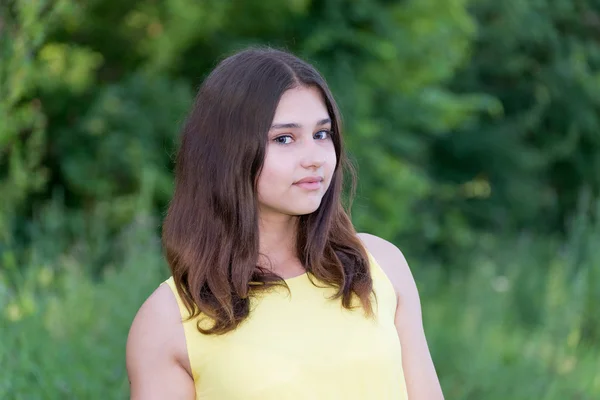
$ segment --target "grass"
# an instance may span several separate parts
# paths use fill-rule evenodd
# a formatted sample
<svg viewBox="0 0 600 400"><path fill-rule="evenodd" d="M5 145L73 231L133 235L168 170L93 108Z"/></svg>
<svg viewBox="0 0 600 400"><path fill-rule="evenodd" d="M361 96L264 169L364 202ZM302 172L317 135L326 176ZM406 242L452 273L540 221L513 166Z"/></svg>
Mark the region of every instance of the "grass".
<svg viewBox="0 0 600 400"><path fill-rule="evenodd" d="M575 221L569 240L561 243L548 239L526 237L500 240L491 236L482 236L480 251L463 256L464 261L450 269L421 265L417 260L411 263L421 292L426 330L430 347L447 399L504 399L573 399L588 400L600 398L600 319L596 308L600 303L600 257L592 246L600 241L600 227L583 217ZM100 276L87 268L89 258L97 251L91 243L105 243L87 238L73 248L45 261L42 256L30 257L31 263L19 269L3 268L0 280L0 399L123 399L129 397L124 358L126 335L133 316L143 301L168 274L160 253L160 245L153 233L157 221L141 216L128 230L115 239L121 250L102 266ZM5 253L3 266L10 265L10 256Z"/></svg>

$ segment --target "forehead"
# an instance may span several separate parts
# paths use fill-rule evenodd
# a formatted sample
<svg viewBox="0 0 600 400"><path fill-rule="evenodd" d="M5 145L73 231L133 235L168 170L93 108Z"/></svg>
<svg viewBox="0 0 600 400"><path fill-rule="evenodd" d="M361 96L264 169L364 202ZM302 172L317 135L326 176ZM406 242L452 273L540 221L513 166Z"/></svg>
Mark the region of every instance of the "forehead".
<svg viewBox="0 0 600 400"><path fill-rule="evenodd" d="M313 87L297 87L290 89L283 93L276 110L273 123L308 122L313 122L330 117L329 116L323 97L318 89Z"/></svg>

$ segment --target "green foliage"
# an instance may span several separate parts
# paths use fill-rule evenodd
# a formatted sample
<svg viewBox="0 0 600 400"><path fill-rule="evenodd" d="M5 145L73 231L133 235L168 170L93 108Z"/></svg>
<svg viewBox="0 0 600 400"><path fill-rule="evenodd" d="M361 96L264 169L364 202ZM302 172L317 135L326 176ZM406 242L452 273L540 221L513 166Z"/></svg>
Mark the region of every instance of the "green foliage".
<svg viewBox="0 0 600 400"><path fill-rule="evenodd" d="M465 0L453 0L442 5L432 0L397 3L362 1L311 2L307 1L272 2L199 2L188 0L161 2L96 1L77 6L65 0L36 48L31 50L39 60L38 73L43 79L33 80L41 117L52 122L46 130L46 146L35 154L44 154L43 166L50 176L45 192L64 191L69 206L90 211L110 200L115 210L108 222L116 229L131 220L134 211L131 200L140 190L145 175L154 181L153 205L160 213L170 196L170 157L176 145L177 127L192 99L191 90L223 55L250 44L268 44L288 48L316 64L329 81L347 117L347 134L350 150L360 165L362 184L355 212L356 223L362 230L375 231L388 238L416 231L426 223L437 228L436 222L410 217L419 200L441 189L421 170L427 162L428 143L424 135L438 135L462 125L476 112L496 108L492 99L482 94L456 95L443 86L465 61L475 29L474 21L467 12ZM26 25L14 24L26 33ZM393 175L393 183L384 187Z"/></svg>
<svg viewBox="0 0 600 400"><path fill-rule="evenodd" d="M36 252L30 253L29 264L19 275L9 273L0 275L0 335L2 339L0 352L0 397L10 399L121 399L126 397L128 390L124 356L127 333L134 316L141 303L168 274L160 253L160 245L152 230L157 221L140 214L131 225L117 238L123 249L104 266L102 277L97 281L89 274L89 259L98 261L98 248L106 238L87 238L65 253L49 258ZM52 227L47 227L48 231L37 244L41 249L52 245ZM12 283L15 279L19 285L15 290ZM81 232L84 238L87 232Z"/></svg>
<svg viewBox="0 0 600 400"><path fill-rule="evenodd" d="M600 274L600 258L593 248L600 237L600 226L581 217L574 225L568 243L562 244L526 237L519 240L487 236L480 252L470 255L466 269L449 274L438 268L425 268L419 261L411 263L420 289L429 344L447 399L553 399L576 398L591 400L600 396L600 374L596 365L599 356L600 320L593 317L600 300L597 279ZM144 300L168 274L159 251L159 243L150 228L157 222L141 214L117 239L122 248L104 267L103 277L94 280L87 271L89 260L97 260L103 240L85 232L80 235L85 238L75 247L51 260L32 255L29 267L18 279L20 286L14 293L7 274L0 275L0 367L4 373L0 375L0 398L89 399L123 399L129 394L124 361L124 349L128 329L136 310ZM43 241L52 241L50 225L36 244L43 250ZM61 211L56 209L49 214L55 215Z"/></svg>
<svg viewBox="0 0 600 400"><path fill-rule="evenodd" d="M146 188L153 204L163 206L167 203L172 191L172 176L170 172L172 153L177 142L175 134L179 119L183 117L192 97L189 88L181 83L161 77L154 77L139 73L128 77L118 84L106 85L98 92L97 96L73 127L54 132L53 137L56 161L67 189L72 196L95 205L110 203L112 212L107 223L116 228L127 224L136 211L135 197Z"/></svg>
<svg viewBox="0 0 600 400"><path fill-rule="evenodd" d="M14 6L16 23L11 25L7 8L0 8L0 52L3 61L0 65L0 142L0 190L2 194L0 202L0 240L5 243L11 239L10 233L13 220L20 210L19 205L32 193L40 189L46 180L46 175L41 163L43 153L45 118L40 109L39 101L31 100L32 84L39 76L35 65L37 60L32 59L31 52L40 46L40 38L43 34L43 25L47 20L42 19L38 24L38 16L41 6L37 4Z"/></svg>
<svg viewBox="0 0 600 400"><path fill-rule="evenodd" d="M439 138L432 148L436 162L429 165L430 171L441 181L460 184L475 179L486 181L491 188L489 196L465 198L438 209L439 214L456 208L476 225L504 229L528 227L542 232L564 229L583 189L590 189L597 197L600 192L600 134L600 46L598 42L600 10L598 3L593 1L546 0L531 2L517 0L501 1L484 0L472 3L473 12L480 24L479 32L474 43L471 59L454 77L451 88L461 93L484 92L497 98L502 104L503 114L496 118L484 117L478 123L465 126L448 136Z"/></svg>
<svg viewBox="0 0 600 400"><path fill-rule="evenodd" d="M458 399L522 399L539 398L550 399L571 398L592 399L600 395L600 373L597 367L600 326L593 310L600 302L597 280L600 273L600 257L594 249L600 237L600 224L591 222L585 218L587 214L583 208L570 230L569 239L565 244L524 236L517 239L499 239L491 235L481 238L482 250L469 256L467 271L448 276L440 274L439 270L417 271L422 297L426 298L423 311L433 354L440 355L436 359L447 398ZM600 211L599 201L595 210Z"/></svg>
<svg viewBox="0 0 600 400"><path fill-rule="evenodd" d="M126 333L137 307L166 275L156 234L172 189L172 157L178 141L178 129L199 83L221 57L252 44L287 48L316 65L329 82L345 117L345 136L352 158L358 163L360 180L352 217L357 228L396 241L408 255L421 290L428 335L447 399L600 398L599 356L600 320L595 309L600 302L600 261L593 246L600 241L600 209L591 206L600 195L600 43L600 7L591 0L492 1L276 0L253 1L213 0L88 0L7 1L0 3L0 353L0 383L0 398L125 398L128 392L123 360Z"/></svg>

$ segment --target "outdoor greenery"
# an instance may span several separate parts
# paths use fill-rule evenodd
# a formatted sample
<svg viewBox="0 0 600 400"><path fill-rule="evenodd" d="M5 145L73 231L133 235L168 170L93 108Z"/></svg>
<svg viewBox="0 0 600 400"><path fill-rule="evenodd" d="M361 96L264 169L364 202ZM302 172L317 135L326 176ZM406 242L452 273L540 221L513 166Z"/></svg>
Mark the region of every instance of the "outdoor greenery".
<svg viewBox="0 0 600 400"><path fill-rule="evenodd" d="M419 286L428 341L447 399L600 399L600 253L593 247L600 243L600 3L593 0L395 0L278 0L246 1L220 0L6 0L0 6L0 399L123 399L129 395L123 352L128 328L139 305L169 273L159 247L160 224L172 192L172 165L181 123L204 76L222 57L250 45L266 45L290 50L314 64L326 77L343 111L346 143L359 171L359 188L351 215L358 230L374 233L396 243L405 253Z"/></svg>

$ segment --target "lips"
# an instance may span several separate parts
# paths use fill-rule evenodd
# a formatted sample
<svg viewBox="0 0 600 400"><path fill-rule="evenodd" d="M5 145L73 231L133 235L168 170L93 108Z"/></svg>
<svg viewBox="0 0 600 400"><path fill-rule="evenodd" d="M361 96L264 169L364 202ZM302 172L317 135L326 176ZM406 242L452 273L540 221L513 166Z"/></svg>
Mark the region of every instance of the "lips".
<svg viewBox="0 0 600 400"><path fill-rule="evenodd" d="M312 177L306 177L294 183L294 184L313 183L318 183L323 181L323 177L318 176L314 176Z"/></svg>

